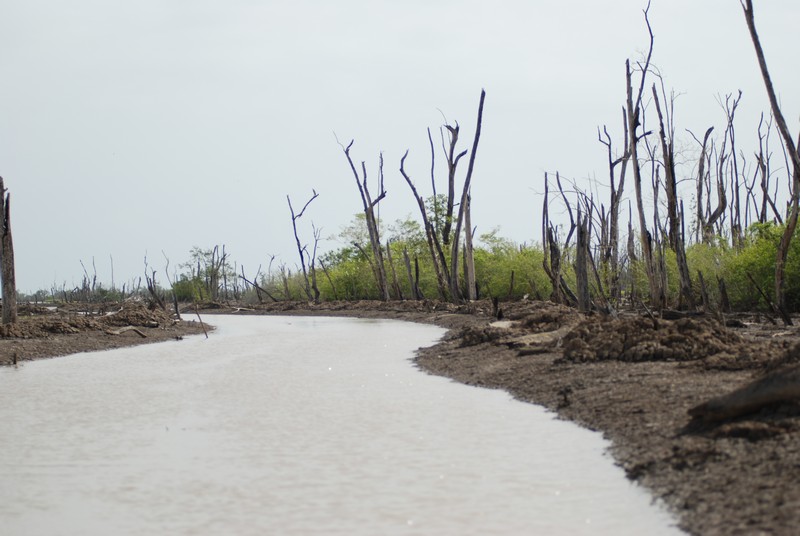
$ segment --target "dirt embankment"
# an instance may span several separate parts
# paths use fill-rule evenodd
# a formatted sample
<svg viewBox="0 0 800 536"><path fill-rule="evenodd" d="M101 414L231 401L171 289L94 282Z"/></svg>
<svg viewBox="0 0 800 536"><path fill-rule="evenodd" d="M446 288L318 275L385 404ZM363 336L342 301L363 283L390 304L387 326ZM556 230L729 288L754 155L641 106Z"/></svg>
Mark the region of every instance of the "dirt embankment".
<svg viewBox="0 0 800 536"><path fill-rule="evenodd" d="M59 356L83 352L109 349L140 344L180 339L187 335L204 333L200 323L193 320L179 320L163 310L149 307L143 302L130 300L120 304L81 306L74 305L52 308L24 305L19 307L19 322L12 325L0 325L0 365L7 365L28 360Z"/></svg>
<svg viewBox="0 0 800 536"><path fill-rule="evenodd" d="M561 417L601 432L613 442L612 453L631 479L646 487L676 512L682 528L693 534L794 534L800 524L800 436L800 351L798 330L761 323L756 316L727 317L723 320L703 316L668 319L630 313L615 319L582 315L566 307L540 302L503 303L503 321L498 321L490 303L482 302L460 306L426 301L422 302L357 302L321 304L280 303L251 308L217 308L213 311L240 314L322 315L386 318L433 323L450 329L439 345L420 350L415 362L424 370L472 385L503 389L522 400L547 406ZM155 332L165 339L201 331L199 326L170 324L171 318L159 318L157 327L141 327L149 339L142 339L132 331L110 336L108 330L135 324L119 316L110 327L103 316L74 316L49 323L44 338L0 339L0 355L6 360L11 347L24 359L156 340ZM73 329L81 333L62 334Z"/></svg>

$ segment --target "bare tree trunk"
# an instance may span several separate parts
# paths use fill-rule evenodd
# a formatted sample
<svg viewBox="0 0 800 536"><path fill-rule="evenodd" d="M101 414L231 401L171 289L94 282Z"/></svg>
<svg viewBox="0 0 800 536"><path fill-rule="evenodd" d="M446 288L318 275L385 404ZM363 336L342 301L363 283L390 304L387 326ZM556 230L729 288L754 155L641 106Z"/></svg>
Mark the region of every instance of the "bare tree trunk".
<svg viewBox="0 0 800 536"><path fill-rule="evenodd" d="M441 230L442 238L442 244L446 247L451 244L451 240L458 241L458 235L451 236L455 203L455 177L458 163L461 158L467 154L467 150L462 151L456 155L455 151L459 136L460 127L456 122L456 126L444 125L450 135L450 141L446 154L448 170L448 190L446 210L443 226Z"/></svg>
<svg viewBox="0 0 800 536"><path fill-rule="evenodd" d="M464 221L468 203L467 198L469 194L471 182L478 145L480 137L485 96L485 91L482 89L478 110L477 124L473 144L472 151L470 155L467 173L462 193L458 216L453 235L451 254L450 275L450 292L452 301L457 302L461 300L458 264L460 240L461 229ZM471 229L467 229L467 233L471 232Z"/></svg>
<svg viewBox="0 0 800 536"><path fill-rule="evenodd" d="M763 116L763 112L758 127L759 151L756 156L760 178L760 185L762 197L761 205L759 213L759 223L767 223L767 205L771 208L775 219L779 224L783 225L783 217L777 208L769 191L769 184L771 175L769 139L772 128L772 115L767 123L767 130L766 134L762 134Z"/></svg>
<svg viewBox="0 0 800 536"><path fill-rule="evenodd" d="M313 285L315 293L312 295L312 286L306 263L307 248L301 245L297 229L297 220L301 218L308 207L319 195L316 191L312 189L313 195L305 204L299 213L295 213L290 197L287 194L287 201L290 211L296 246L300 260L300 264L303 276L303 288L308 300L318 303L319 299L319 292L316 288L316 281L315 275ZM313 258L310 264L313 272ZM315 251L317 242L315 240Z"/></svg>
<svg viewBox="0 0 800 536"><path fill-rule="evenodd" d="M408 155L408 150L401 159L400 171L410 188L417 202L423 222L429 251L437 281L437 287L440 299L444 300L447 298L448 288L447 277L437 255L441 250L436 231L428 216L424 200L417 190L411 179L404 169L404 162ZM434 199L436 194L434 189Z"/></svg>
<svg viewBox="0 0 800 536"><path fill-rule="evenodd" d="M652 239L648 229L643 203L641 167L638 156L638 141L649 133L645 133L640 137L637 133L637 129L640 125L641 101L643 87L640 86L638 97L633 100L632 74L629 62L626 62L627 98L627 106L629 141L635 191L635 195L638 212L640 244L642 249L642 254L649 286L651 304L656 305L660 303L660 291L657 272L654 263ZM646 76L647 70L647 64L642 73L642 85ZM651 52L652 50L652 33L651 35Z"/></svg>
<svg viewBox="0 0 800 536"><path fill-rule="evenodd" d="M619 218L620 204L624 190L626 174L631 155L628 139L628 126L625 107L623 110L624 139L626 143L623 155L615 160L613 160L611 138L607 131L604 127L605 141L601 138L598 130L598 140L607 147L610 184L610 195L608 243L601 259L604 265L608 262L608 286L612 301L618 301L621 295L619 257ZM616 184L615 167L621 165L618 184Z"/></svg>
<svg viewBox="0 0 800 536"><path fill-rule="evenodd" d="M145 271L145 276L147 288L156 305L162 309L166 311L166 306L161 298L158 294L158 287L156 281L156 271L152 269L152 276Z"/></svg>
<svg viewBox="0 0 800 536"><path fill-rule="evenodd" d="M365 162L361 163L363 179L359 177L359 174L353 162L349 152L354 142L352 140L349 145L343 149L354 176L362 201L372 251L375 261L373 265L374 272L380 296L383 301L389 301L390 298L380 238L379 227L375 213L375 209L379 202L385 198L387 192L384 187L383 166L383 154L380 155L379 196L373 200L369 191L367 180L367 174Z"/></svg>
<svg viewBox="0 0 800 536"><path fill-rule="evenodd" d="M177 319L181 321L181 317L179 309L178 301L173 282L169 274L169 267L170 261L162 249L162 254L164 257L166 262L165 271L168 283L170 284L170 286L175 314Z"/></svg>
<svg viewBox="0 0 800 536"><path fill-rule="evenodd" d="M403 257L407 275L409 283L412 293L414 299L417 300L421 299L420 293L417 282L412 275L412 271L410 259L407 248L404 248L403 253Z"/></svg>
<svg viewBox="0 0 800 536"><path fill-rule="evenodd" d="M247 279L244 273L244 267L242 267L242 275L238 276L242 279L247 283L254 287L257 292L257 296L259 300L259 303L262 303L261 293L265 294L274 302L280 301L274 297L269 291L262 287L256 282L258 278L258 273L252 281Z"/></svg>
<svg viewBox="0 0 800 536"><path fill-rule="evenodd" d="M387 240L386 247L387 259L390 269L392 276L392 285L395 293L396 299L400 300L404 300L404 298L401 287L400 288L396 271L392 257L391 248L391 242Z"/></svg>
<svg viewBox="0 0 800 536"><path fill-rule="evenodd" d="M735 137L734 119L736 110L741 99L742 93L740 89L737 99L736 97L731 104L731 95L726 95L725 106L725 110L728 126L726 133L730 142L730 157L731 173L730 177L732 197L731 204L731 236L732 244L735 249L740 250L744 245L744 238L741 215L740 182L738 159L736 148Z"/></svg>
<svg viewBox="0 0 800 536"><path fill-rule="evenodd" d="M705 133L701 145L701 152L698 164L698 172L696 189L697 195L697 228L699 232L700 238L704 243L709 243L713 240L714 234L714 225L723 212L726 204L726 199L724 181L717 181L718 205L714 212L707 217L703 202L704 187L708 176L709 188L709 199L711 194L710 189L710 176L707 175L706 166L706 162L708 158L708 140L715 127L709 127Z"/></svg>
<svg viewBox="0 0 800 536"><path fill-rule="evenodd" d="M280 267L280 275L282 283L283 290L284 296L287 301L291 301L291 294L289 286L289 278L291 275L290 269L287 274L286 266L282 264Z"/></svg>
<svg viewBox="0 0 800 536"><path fill-rule="evenodd" d="M464 261L464 268L466 284L467 299L473 301L477 299L476 277L475 272L473 239L474 231L471 225L471 195L467 195L467 205L465 211L465 238Z"/></svg>
<svg viewBox="0 0 800 536"><path fill-rule="evenodd" d="M767 66L765 57L755 25L753 6L752 0L743 0L742 5L747 25L755 50L772 111L792 165L792 183L790 204L791 208L776 256L775 277L775 304L785 313L786 309L785 288L785 265L791 241L797 226L800 209L800 153L795 143L779 105ZM788 315L782 315L786 323L791 325L791 321Z"/></svg>
<svg viewBox="0 0 800 536"><path fill-rule="evenodd" d="M560 285L557 271L557 267L560 262L560 252L556 243L554 230L550 224L549 215L549 185L548 172L544 173L544 196L542 208L542 213L543 261L542 265L545 272L551 282L552 290L550 300L556 303L561 303Z"/></svg>
<svg viewBox="0 0 800 536"><path fill-rule="evenodd" d="M323 271L324 274L328 280L332 290L333 294L334 300L338 300L339 299L337 291L334 283L325 265L321 259L318 262Z"/></svg>
<svg viewBox="0 0 800 536"><path fill-rule="evenodd" d="M546 259L549 260L549 267L547 262L544 267L547 274L550 279L553 290L551 296L551 300L556 303L564 303L563 292L561 286L561 252L554 228L550 224L546 231L546 245L544 246Z"/></svg>
<svg viewBox="0 0 800 536"><path fill-rule="evenodd" d="M672 114L669 107L666 121L669 126L669 140L664 118L658 96L658 92L655 83L652 88L653 95L659 120L659 135L664 164L666 192L667 197L668 237L669 247L675 252L679 276L681 302L691 309L695 307L683 237L681 230L683 226L681 214L678 209L679 204L677 190L677 182L675 174L674 157L674 130L672 126Z"/></svg>
<svg viewBox="0 0 800 536"><path fill-rule="evenodd" d="M589 248L588 215L584 218L579 205L578 212L575 270L577 289L578 310L585 313L590 311L591 305L589 290L588 264Z"/></svg>
<svg viewBox="0 0 800 536"><path fill-rule="evenodd" d="M724 279L718 277L717 280L720 297L720 307L721 311L725 313L729 313L731 309L729 297L727 291L727 287Z"/></svg>
<svg viewBox="0 0 800 536"><path fill-rule="evenodd" d="M698 279L700 284L702 305L705 312L710 312L711 310L710 302L704 278L702 272L698 270Z"/></svg>
<svg viewBox="0 0 800 536"><path fill-rule="evenodd" d="M10 195L4 187L3 180L0 176L0 279L2 283L2 324L15 324L18 318L15 273L15 267L10 212Z"/></svg>
<svg viewBox="0 0 800 536"><path fill-rule="evenodd" d="M317 281L316 262L317 252L321 234L321 229L316 228L312 221L312 232L314 240L314 244L311 256L309 260L309 268L311 283L311 287L314 299L314 303L318 304L320 301L320 292Z"/></svg>
<svg viewBox="0 0 800 536"><path fill-rule="evenodd" d="M628 229L626 249L628 261L628 273L632 275L633 264L636 260L635 241L635 235L633 227L633 220L630 216L631 209L629 204L629 212ZM630 302L632 305L637 297L638 290L635 284L635 277L629 276L630 282L630 291L629 296Z"/></svg>

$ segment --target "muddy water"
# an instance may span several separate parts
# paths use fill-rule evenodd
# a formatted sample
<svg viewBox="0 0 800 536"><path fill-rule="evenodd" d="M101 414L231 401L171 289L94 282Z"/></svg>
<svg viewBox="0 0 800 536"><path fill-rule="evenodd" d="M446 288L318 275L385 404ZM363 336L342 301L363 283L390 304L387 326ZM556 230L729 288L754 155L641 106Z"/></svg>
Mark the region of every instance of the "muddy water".
<svg viewBox="0 0 800 536"><path fill-rule="evenodd" d="M385 534L672 534L671 519L630 483L603 452L607 445L598 435L557 420L539 408L511 400L505 393L467 387L421 373L408 362L412 349L430 344L443 333L439 328L397 322L323 318L213 317L220 329L208 340L198 337L177 342L59 358L0 370L0 524L4 535L61 534L287 534L362 535Z"/></svg>

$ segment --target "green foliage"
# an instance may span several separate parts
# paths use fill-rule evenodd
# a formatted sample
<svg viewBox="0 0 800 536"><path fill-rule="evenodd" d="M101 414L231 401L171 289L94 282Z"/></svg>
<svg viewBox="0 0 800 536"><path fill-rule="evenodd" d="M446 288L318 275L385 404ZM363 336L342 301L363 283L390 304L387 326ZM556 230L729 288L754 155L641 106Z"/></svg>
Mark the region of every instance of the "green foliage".
<svg viewBox="0 0 800 536"><path fill-rule="evenodd" d="M347 300L378 299L379 295L372 269L366 258L354 248L344 248L338 251L327 254L323 260L328 271L327 277L320 268L317 273L318 286L321 293L321 300L343 299Z"/></svg>
<svg viewBox="0 0 800 536"><path fill-rule="evenodd" d="M778 247L784 231L783 226L768 223L766 224L754 224L748 230L744 246L739 252L727 256L723 263L723 270L730 295L732 308L741 309L752 309L760 303L763 307L763 300L748 277L749 273L762 290L772 298L774 293L774 273ZM798 239L798 232L795 232L789 251L785 268L785 283L786 303L790 311L800 310L800 243Z"/></svg>
<svg viewBox="0 0 800 536"><path fill-rule="evenodd" d="M179 302L191 302L202 301L208 298L203 280L198 276L191 277L186 274L182 274L173 284L173 290Z"/></svg>
<svg viewBox="0 0 800 536"><path fill-rule="evenodd" d="M527 294L532 298L547 299L552 291L552 286L542 267L544 256L542 249L528 246L518 246L509 240L499 236L496 229L479 237L480 246L476 248L474 253L475 261L476 280L479 296L518 299Z"/></svg>
<svg viewBox="0 0 800 536"><path fill-rule="evenodd" d="M703 274L711 303L720 303L718 280L726 281L731 306L738 311L764 307L763 300L748 278L749 273L769 296L774 293L774 272L777 249L784 227L771 224L755 224L748 229L742 249L731 248L723 238L711 244L690 244L686 251L696 302L700 303L700 285L698 273ZM532 299L548 299L552 292L551 284L542 267L544 255L541 245L519 245L501 236L496 228L478 238L475 253L476 282L480 298L518 299L528 294ZM343 245L318 257L326 270L317 265L317 279L322 301L380 299L371 263L374 263L362 213L340 232ZM408 300L413 294L404 255L408 253L412 278L415 278L415 258L419 265L419 288L425 298L438 298L438 289L434 269L423 228L410 217L389 225L387 235L395 274L403 297ZM178 276L173 287L180 301L209 300L209 268L213 268L212 250L195 249L191 252L193 260L183 266L186 272ZM287 287L290 299L304 300L302 275L281 265L280 271L263 275L260 285L278 299L286 298ZM623 264L620 280L624 301L648 301L649 290L643 262L639 260ZM800 310L800 241L796 237L791 246L786 267L786 288L787 304L792 312ZM666 249L664 263L668 306L676 306L679 299L679 280L675 255ZM574 251L563 251L562 276L574 290ZM389 285L393 286L389 255L384 254ZM599 265L601 279L606 282L605 266ZM352 244L361 240L362 251ZM596 293L592 276L592 294ZM230 269L222 262L221 270Z"/></svg>
<svg viewBox="0 0 800 536"><path fill-rule="evenodd" d="M725 241L720 240L715 244L709 244L699 243L690 245L686 249L687 262L693 286L693 290L697 303L701 303L702 290L699 276L701 272L705 282L707 294L711 303L717 305L720 301L720 295L718 281L727 277L723 266L734 252Z"/></svg>

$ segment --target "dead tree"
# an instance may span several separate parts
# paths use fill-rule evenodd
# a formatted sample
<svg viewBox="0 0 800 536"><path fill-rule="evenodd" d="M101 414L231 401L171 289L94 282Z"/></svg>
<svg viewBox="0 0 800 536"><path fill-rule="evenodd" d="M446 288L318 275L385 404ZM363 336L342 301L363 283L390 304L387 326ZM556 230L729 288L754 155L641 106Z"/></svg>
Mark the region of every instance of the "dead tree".
<svg viewBox="0 0 800 536"><path fill-rule="evenodd" d="M758 127L759 149L755 154L757 167L757 175L761 192L761 201L760 208L758 212L758 219L759 223L765 223L768 221L767 210L768 205L771 209L775 219L781 226L783 223L783 217L777 208L774 201L775 195L770 194L770 179L772 174L770 162L771 160L771 152L769 147L770 135L773 123L773 117L770 113L770 119L766 123L766 133L761 132L764 124L764 115L762 112ZM751 189L751 196L755 199L752 190L755 186L755 176L754 183Z"/></svg>
<svg viewBox="0 0 800 536"><path fill-rule="evenodd" d="M466 300L473 301L477 299L477 293L476 278L474 262L474 249L473 240L475 231L471 224L471 195L468 194L466 199L465 222L465 234L463 262L464 262L464 272L466 291Z"/></svg>
<svg viewBox="0 0 800 536"><path fill-rule="evenodd" d="M654 83L652 90L655 105L659 121L659 135L665 175L665 181L667 201L668 245L676 256L679 277L681 302L691 309L694 309L694 299L682 232L683 224L681 214L678 209L679 205L674 158L674 129L672 108L674 101L670 98L670 105L665 109L666 114L662 112L657 89ZM665 114L667 126L665 127Z"/></svg>
<svg viewBox="0 0 800 536"><path fill-rule="evenodd" d="M460 202L458 216L456 220L451 249L450 274L450 288L451 300L455 302L460 301L461 294L460 289L458 263L461 230L465 221L470 219L468 198L470 194L471 181L474 169L474 165L480 138L485 97L485 90L482 90L479 103L476 128L471 152L469 158L469 162ZM464 247L468 257L464 264L473 265L471 243L470 239L470 245ZM475 299L474 284L472 289L468 289L465 298L470 299ZM474 273L474 266L465 267L465 273L472 269ZM465 233L470 234L473 229L467 228Z"/></svg>
<svg viewBox="0 0 800 536"><path fill-rule="evenodd" d="M2 324L13 324L17 322L18 315L13 242L11 228L10 205L10 194L4 186L3 178L0 176L0 281L2 285Z"/></svg>
<svg viewBox="0 0 800 536"><path fill-rule="evenodd" d="M338 300L339 299L336 287L331 277L329 272L322 259L318 259L318 263L329 283L332 291L334 300Z"/></svg>
<svg viewBox="0 0 800 536"><path fill-rule="evenodd" d="M774 118L792 166L790 196L790 208L776 256L774 301L780 310L786 312L785 285L785 266L790 244L795 231L800 213L800 154L779 105L776 93L768 70L764 53L756 28L752 0L742 0L741 3L747 25L754 47ZM785 323L792 324L788 314L783 314Z"/></svg>
<svg viewBox="0 0 800 536"><path fill-rule="evenodd" d="M577 291L578 309L585 313L590 311L591 307L589 288L588 263L589 255L589 230L588 225L589 215L584 216L582 212L579 203L578 208L578 213L575 266L575 271Z"/></svg>
<svg viewBox="0 0 800 536"><path fill-rule="evenodd" d="M543 268L551 282L552 289L551 300L557 303L564 303L572 305L577 304L577 298L568 286L563 276L562 251L566 250L575 231L576 226L572 210L561 183L558 171L556 177L556 182L569 215L570 227L563 246L559 243L557 231L550 221L549 214L549 176L545 172L545 189L542 224L545 243L543 247L544 252L543 261Z"/></svg>
<svg viewBox="0 0 800 536"><path fill-rule="evenodd" d="M204 251L199 248L194 248L192 253L196 260L196 273L194 267L192 267L192 278L196 277L203 280L203 286L201 290L205 290L206 294L205 298L201 295L200 299L208 299L212 301L218 301L220 294L220 290L224 288L227 276L226 272L229 268L228 263L228 255L223 244L221 252L219 246L215 245L213 249Z"/></svg>
<svg viewBox="0 0 800 536"><path fill-rule="evenodd" d="M432 214L429 215L433 229L436 252L440 269L445 280L445 295L449 295L450 274L447 253L452 237L453 214L456 206L455 193L455 179L459 161L468 153L467 149L455 154L459 138L460 127L456 121L455 125L444 124L440 129L443 151L448 172L448 192L444 200L444 206L436 189L435 166L435 150L429 128L428 134L431 150L431 177L432 189L431 208ZM448 131L448 141L445 142L444 130Z"/></svg>
<svg viewBox="0 0 800 536"><path fill-rule="evenodd" d="M628 272L630 284L629 300L632 305L638 297L638 290L635 284L635 277L631 277L632 268L637 259L635 246L636 242L635 232L633 226L632 208L629 200L629 212L627 234L626 249L628 265Z"/></svg>
<svg viewBox="0 0 800 536"><path fill-rule="evenodd" d="M383 154L380 155L379 178L379 190L378 197L373 200L368 187L366 164L362 160L361 165L362 176L360 176L350 155L350 150L354 142L353 139L347 147L342 146L343 150L355 179L361 198L374 261L372 265L378 289L382 300L389 301L390 297L383 255L378 222L375 212L376 207L380 201L384 199L387 193L384 187L383 164Z"/></svg>
<svg viewBox="0 0 800 536"><path fill-rule="evenodd" d="M442 267L439 254L442 250L436 230L428 215L423 197L419 194L413 182L403 167L408 154L408 149L401 159L400 171L410 188L419 208L425 232L428 247L437 281L437 288L440 299L445 300L448 294L448 287L447 278ZM434 198L435 196L435 180L434 182Z"/></svg>
<svg viewBox="0 0 800 536"><path fill-rule="evenodd" d="M602 263L608 266L608 287L612 301L617 301L621 298L619 255L619 219L620 203L624 189L626 174L631 155L630 144L626 143L623 155L614 160L611 137L604 126L603 131L605 139L601 135L598 128L598 139L607 149L610 186L610 203L608 215L609 222L607 240L602 240ZM626 110L623 106L624 139L628 141L628 125L626 119ZM615 170L617 166L620 166L618 181Z"/></svg>
<svg viewBox="0 0 800 536"><path fill-rule="evenodd" d="M724 104L721 103L725 111L727 123L727 128L725 132L726 139L730 144L730 151L728 161L727 170L729 175L731 196L729 209L730 213L730 221L731 241L734 248L741 249L744 245L744 234L741 216L741 202L740 198L741 180L739 169L739 161L736 148L736 143L734 123L735 113L741 99L742 93L740 89L737 97L733 100L731 95L726 95Z"/></svg>
<svg viewBox="0 0 800 536"><path fill-rule="evenodd" d="M454 126L446 125L443 127L449 132L449 144L446 150L446 161L448 169L448 191L444 217L442 227L440 228L442 245L446 248L450 245L453 222L453 217L455 205L455 180L458 163L461 158L466 155L468 151L464 150L456 154L455 152L459 137L460 127L457 122Z"/></svg>
<svg viewBox="0 0 800 536"><path fill-rule="evenodd" d="M402 301L404 298L398 279L396 269L393 260L391 249L391 241L389 240L386 244L386 251L387 259L390 269L392 277L392 289L394 290L395 298Z"/></svg>
<svg viewBox="0 0 800 536"><path fill-rule="evenodd" d="M181 318L177 296L175 289L174 283L169 274L169 266L170 262L165 252L162 249L162 254L166 260L165 272L167 280L170 285L173 304L176 318L181 321Z"/></svg>
<svg viewBox="0 0 800 536"><path fill-rule="evenodd" d="M292 299L291 292L289 286L289 279L292 277L291 270L287 269L287 268L284 262L279 265L281 284L282 282L282 288L285 300L289 301Z"/></svg>
<svg viewBox="0 0 800 536"><path fill-rule="evenodd" d="M146 255L144 259L145 269L145 277L147 289L153 301L153 303L166 312L167 308L158 291L158 285L156 281L156 270L151 270L149 267Z"/></svg>
<svg viewBox="0 0 800 536"><path fill-rule="evenodd" d="M470 152L466 150L457 152L460 130L458 123L454 125L446 124L442 127L442 144L447 167L447 196L443 199L437 194L435 174L435 149L432 136L428 128L428 136L431 149L431 159L432 207L428 207L404 167L408 150L401 159L400 171L410 188L419 208L422 219L429 251L437 281L437 288L440 299L449 299L455 302L461 301L462 297L471 300L476 298L472 236L470 201L470 185L481 128L485 91L481 91L477 126L467 172L460 199L456 200L456 178L459 161ZM459 278L459 265L460 251L463 256L466 293L462 293ZM465 233L463 253L461 249L461 231L463 227ZM445 142L445 130L449 138Z"/></svg>
<svg viewBox="0 0 800 536"><path fill-rule="evenodd" d="M657 305L661 303L662 294L657 271L654 260L652 239L648 229L643 202L642 187L642 177L638 149L639 141L650 134L650 132L644 132L640 135L637 131L642 124L643 118L642 97L652 55L654 38L648 17L649 3L644 12L646 23L650 38L649 50L644 64L640 66L641 78L637 94L634 98L630 60L626 61L627 114L628 132L628 143L631 159L639 224L639 235L642 254L649 286L651 304Z"/></svg>
<svg viewBox="0 0 800 536"><path fill-rule="evenodd" d="M287 194L287 200L291 216L294 235L297 249L300 260L300 264L303 276L303 289L309 301L318 303L320 294L316 283L315 260L317 245L319 238L315 228L314 231L315 242L314 249L314 255L307 265L306 258L308 254L306 246L301 245L297 229L297 220L301 218L308 207L319 195L316 191L312 189L313 195L305 204L299 213L295 213L289 196Z"/></svg>
<svg viewBox="0 0 800 536"><path fill-rule="evenodd" d="M652 233L648 230L648 238L650 242L653 260L654 277L656 281L655 285L658 293L655 298L651 298L653 306L663 310L667 305L667 298L666 291L668 287L665 251L667 240L667 227L662 219L659 209L661 205L660 199L662 163L656 158L657 148L649 142L649 138L644 138L644 144L650 166L650 173L653 211L651 227Z"/></svg>
<svg viewBox="0 0 800 536"><path fill-rule="evenodd" d="M592 196L587 196L585 193L579 192L579 202L582 201L586 211L586 234L587 238L585 246L585 255L592 270L592 274L596 285L596 295L603 303L601 310L615 318L617 317L616 309L611 300L609 295L605 293L603 282L600 276L595 258L591 251L591 238L594 231L593 218L593 214L597 213L601 224L601 233L600 244L607 243L607 235L604 239L604 235L607 233L606 226L606 217L602 205L599 211ZM591 307L598 307L592 300L590 294L589 298Z"/></svg>
<svg viewBox="0 0 800 536"><path fill-rule="evenodd" d="M403 258L407 276L413 297L414 300L419 300L423 298L419 288L419 266L417 258L415 256L416 274L416 279L412 273L412 269L410 259L407 248L403 248Z"/></svg>
<svg viewBox="0 0 800 536"><path fill-rule="evenodd" d="M240 278L255 289L259 303L263 303L263 300L261 296L262 293L266 295L274 302L278 301L269 291L257 283L261 269L260 265L255 277L251 280L247 279L243 265L241 268L241 275L239 275Z"/></svg>
<svg viewBox="0 0 800 536"><path fill-rule="evenodd" d="M716 180L718 204L714 211L710 213L711 181L709 143L709 138L715 127L709 127L705 133L702 142L696 139L701 146L701 151L698 163L698 171L696 184L697 222L696 227L698 238L704 243L711 243L714 236L714 225L724 211L726 204L725 181ZM704 202L704 193L707 189L708 193L707 201Z"/></svg>

